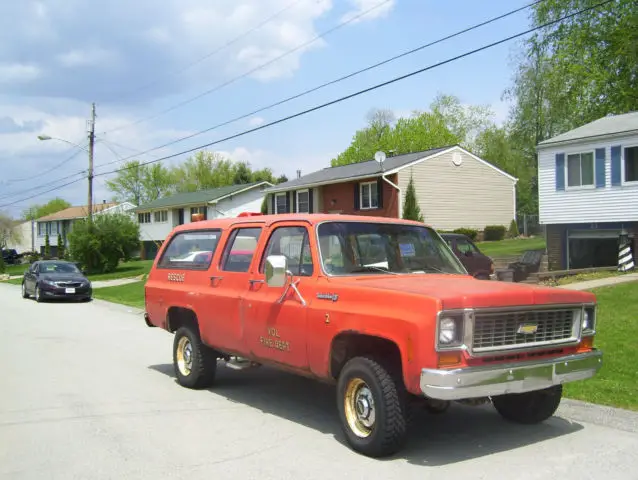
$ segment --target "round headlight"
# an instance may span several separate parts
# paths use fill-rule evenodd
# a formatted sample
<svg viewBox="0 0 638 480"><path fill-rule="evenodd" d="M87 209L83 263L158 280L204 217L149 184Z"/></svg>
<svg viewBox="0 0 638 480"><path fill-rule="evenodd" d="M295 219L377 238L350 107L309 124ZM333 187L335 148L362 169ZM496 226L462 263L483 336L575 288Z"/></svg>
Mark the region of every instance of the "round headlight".
<svg viewBox="0 0 638 480"><path fill-rule="evenodd" d="M590 318L590 314L589 311L585 310L584 309L584 313L582 323L582 330L587 330L591 328Z"/></svg>
<svg viewBox="0 0 638 480"><path fill-rule="evenodd" d="M439 333L439 342L443 344L448 344L453 342L456 338L456 323L454 319L450 318L444 318L440 320Z"/></svg>

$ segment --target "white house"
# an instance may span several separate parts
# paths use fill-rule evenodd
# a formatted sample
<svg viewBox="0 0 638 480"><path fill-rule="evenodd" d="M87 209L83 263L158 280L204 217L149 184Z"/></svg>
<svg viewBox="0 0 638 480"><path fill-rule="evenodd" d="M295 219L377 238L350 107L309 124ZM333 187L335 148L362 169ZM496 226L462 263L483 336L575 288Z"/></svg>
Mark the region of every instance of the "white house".
<svg viewBox="0 0 638 480"><path fill-rule="evenodd" d="M9 249L15 249L19 254L33 250L35 237L34 238L35 222L36 221L27 220L23 221L17 221L14 228L17 234L17 237L15 241L9 241L5 248Z"/></svg>
<svg viewBox="0 0 638 480"><path fill-rule="evenodd" d="M49 215L39 218L35 221L34 244L34 250L44 254L46 238L48 233L51 256L57 256L57 251L58 235L62 236L64 246L68 246L67 235L71 230L75 221L88 217L88 206L73 206ZM125 213L130 211L136 206L129 202L116 203L103 201L105 202L92 205L92 210L95 215L108 214Z"/></svg>
<svg viewBox="0 0 638 480"><path fill-rule="evenodd" d="M194 214L203 214L203 220L224 217L236 217L243 212L260 212L264 196L264 189L273 185L265 181L255 183L227 186L213 189L177 194L150 202L135 209L140 227L140 236L144 249L143 254L145 258L154 258L160 245L175 226L191 222Z"/></svg>
<svg viewBox="0 0 638 480"><path fill-rule="evenodd" d="M618 247L620 235L628 235L633 241L634 259L638 245L638 111L626 114L605 117L539 143L537 147L538 155L539 201L539 221L546 226L548 258L550 270L573 269L602 266L615 266L618 261Z"/></svg>

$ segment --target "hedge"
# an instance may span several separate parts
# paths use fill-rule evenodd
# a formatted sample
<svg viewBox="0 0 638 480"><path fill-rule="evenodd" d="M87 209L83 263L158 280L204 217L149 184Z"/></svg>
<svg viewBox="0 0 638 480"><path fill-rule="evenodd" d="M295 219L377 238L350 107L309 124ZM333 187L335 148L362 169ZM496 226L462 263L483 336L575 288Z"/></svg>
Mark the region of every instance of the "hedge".
<svg viewBox="0 0 638 480"><path fill-rule="evenodd" d="M484 232L484 241L499 241L504 239L507 230L505 226L501 225L490 225L485 227Z"/></svg>
<svg viewBox="0 0 638 480"><path fill-rule="evenodd" d="M453 233L458 234L464 235L468 237L473 241L475 241L478 237L478 230L467 228L458 228L453 231Z"/></svg>

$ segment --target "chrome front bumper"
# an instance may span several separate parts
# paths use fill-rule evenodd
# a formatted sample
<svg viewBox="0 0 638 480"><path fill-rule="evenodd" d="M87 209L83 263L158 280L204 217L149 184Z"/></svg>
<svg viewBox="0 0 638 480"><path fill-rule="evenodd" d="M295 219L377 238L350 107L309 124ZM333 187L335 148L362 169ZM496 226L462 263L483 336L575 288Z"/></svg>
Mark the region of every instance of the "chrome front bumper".
<svg viewBox="0 0 638 480"><path fill-rule="evenodd" d="M420 386L423 393L429 398L444 400L456 400L525 392L547 388L551 386L593 377L602 366L602 351L594 350L590 352L531 362L501 364L485 367L471 367L447 370L441 369L423 369L420 378Z"/></svg>

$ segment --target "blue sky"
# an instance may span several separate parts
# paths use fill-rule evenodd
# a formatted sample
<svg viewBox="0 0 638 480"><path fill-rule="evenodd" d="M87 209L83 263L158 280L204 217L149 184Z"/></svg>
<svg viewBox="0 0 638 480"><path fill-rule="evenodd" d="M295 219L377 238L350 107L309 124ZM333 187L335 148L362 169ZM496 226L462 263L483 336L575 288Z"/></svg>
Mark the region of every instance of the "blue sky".
<svg viewBox="0 0 638 480"><path fill-rule="evenodd" d="M167 0L163 2L113 0L96 9L88 0L26 0L9 5L0 20L0 209L16 215L29 204L60 196L75 204L86 204L86 180L27 200L39 191L37 187L85 169L87 162L84 151L65 163L74 148L60 141L39 142L36 137L42 133L86 145L86 124L92 100L97 104L96 174L118 165L100 166L235 117L528 3L517 0L472 1L386 0ZM498 123L506 118L507 106L500 98L511 82L518 42L513 41L320 111L210 148L260 168L267 166L290 177L299 168L305 173L328 166L331 158L347 147L355 131L364 125L367 112L374 108L392 109L399 117L416 109L425 110L437 93L456 95L463 103L491 105ZM268 111L140 158L145 160L191 148L310 107L456 55L521 31L529 27L529 10ZM372 11L306 47L215 92L156 118L138 122L236 77L308 41L346 19L376 6ZM287 7L283 13L255 31L184 71L184 67L207 55ZM95 179L95 201L110 198L103 176ZM31 178L61 163L53 172Z"/></svg>

